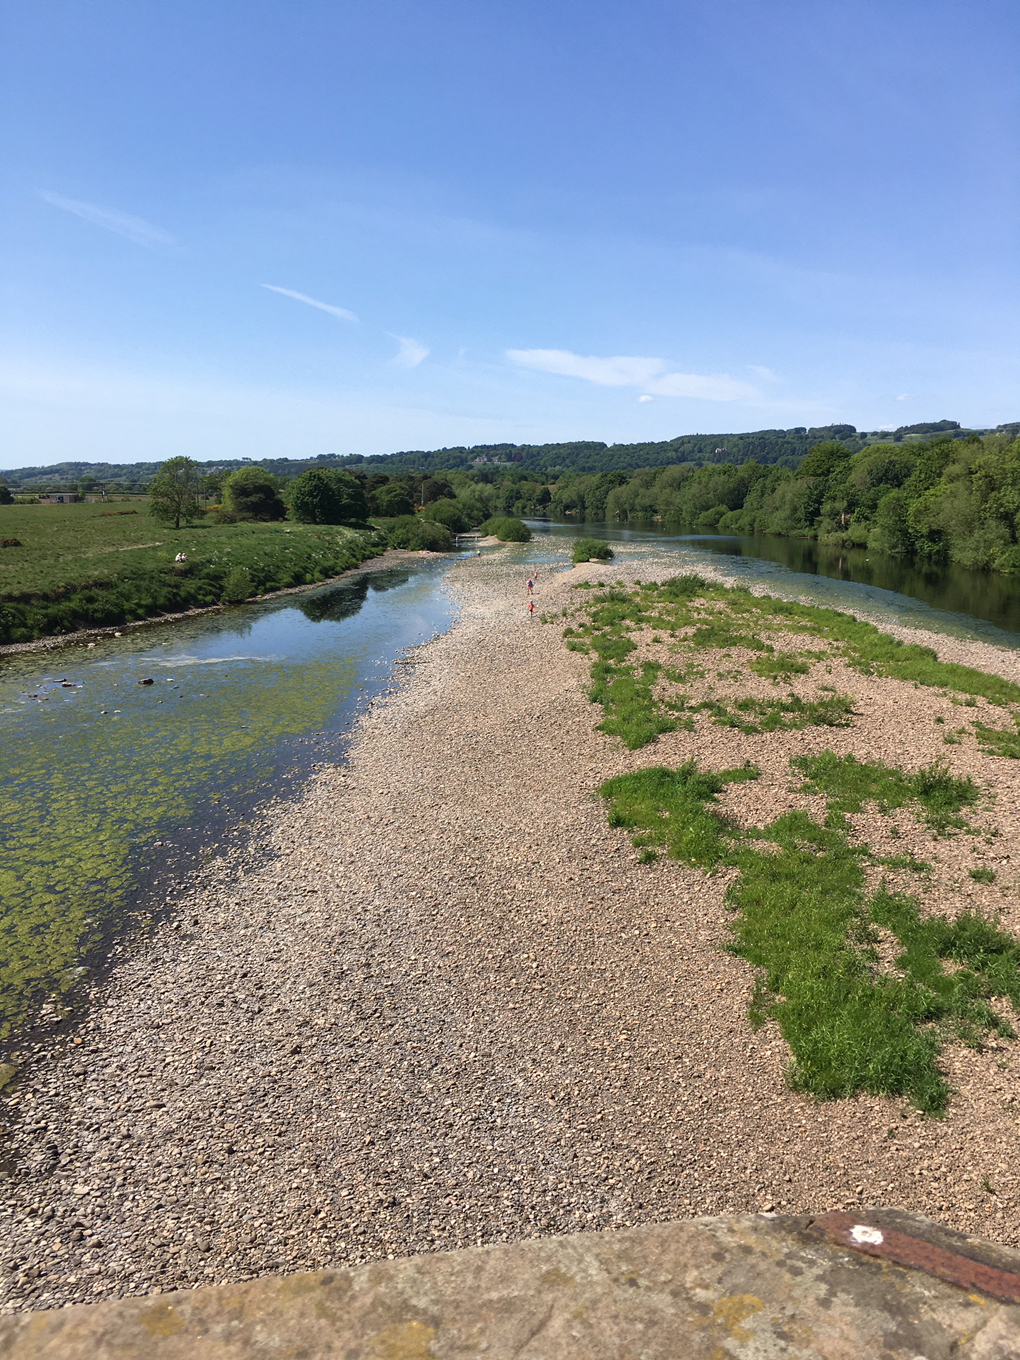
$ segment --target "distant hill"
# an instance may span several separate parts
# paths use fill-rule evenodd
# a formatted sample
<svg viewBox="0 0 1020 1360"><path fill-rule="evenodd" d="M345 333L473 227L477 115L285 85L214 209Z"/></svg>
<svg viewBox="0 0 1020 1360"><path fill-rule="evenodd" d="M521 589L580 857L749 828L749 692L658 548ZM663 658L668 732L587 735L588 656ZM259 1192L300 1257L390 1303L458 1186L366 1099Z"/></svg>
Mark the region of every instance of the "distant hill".
<svg viewBox="0 0 1020 1360"><path fill-rule="evenodd" d="M536 445L498 444L400 452L368 456L327 454L308 459L281 458L210 460L199 463L204 472L231 470L254 463L284 478L292 478L311 467L332 466L397 473L415 470L427 472L481 465L512 466L539 476L624 470L683 462L739 464L747 460L796 467L812 445L825 440L838 440L854 450L873 442L910 440L937 434L958 439L988 430L970 431L951 420L908 425L891 432L859 432L850 424L719 434L694 434L663 441L609 445L595 440ZM97 490L112 484L126 491L143 489L159 469L159 462L122 463L67 461L53 464L0 471L0 483L24 492L72 487L91 479ZM1015 432L1020 426L1013 424L995 428Z"/></svg>

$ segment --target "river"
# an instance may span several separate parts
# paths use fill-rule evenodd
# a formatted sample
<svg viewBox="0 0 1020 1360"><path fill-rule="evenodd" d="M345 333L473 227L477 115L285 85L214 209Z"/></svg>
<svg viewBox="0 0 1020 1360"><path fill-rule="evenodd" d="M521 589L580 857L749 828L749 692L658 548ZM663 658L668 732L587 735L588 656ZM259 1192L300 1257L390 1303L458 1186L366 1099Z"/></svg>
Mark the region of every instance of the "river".
<svg viewBox="0 0 1020 1360"><path fill-rule="evenodd" d="M389 685L399 655L449 627L454 606L443 585L450 557L402 568L368 572L308 592L103 638L90 647L78 644L56 652L15 654L0 660L0 720L4 750L0 786L0 1037L12 1033L41 996L67 996L87 968L104 956L115 935L143 928L170 882L243 834L257 806L298 788L314 761L343 759L345 739L362 708ZM51 1000L43 1019L52 1024L64 1007Z"/></svg>
<svg viewBox="0 0 1020 1360"><path fill-rule="evenodd" d="M243 838L251 817L265 801L297 792L316 761L338 761L361 708L388 688L401 654L450 626L455 610L445 580L456 555L370 572L274 601L255 603L47 653L27 653L0 658L0 718L4 754L0 780L0 1037L16 1044L25 1019L44 996L49 998L41 1017L47 1026L59 1020L80 980L105 959L115 938L144 931L175 881ZM864 611L876 618L1020 648L1020 589L1007 580L954 570L938 576L867 554L827 558L816 546L786 540L674 534L653 527L530 522L536 537L529 546L486 550L519 554L521 564L565 564L569 539L582 535L608 538L637 560L675 546L678 571L721 564L739 580L807 601Z"/></svg>

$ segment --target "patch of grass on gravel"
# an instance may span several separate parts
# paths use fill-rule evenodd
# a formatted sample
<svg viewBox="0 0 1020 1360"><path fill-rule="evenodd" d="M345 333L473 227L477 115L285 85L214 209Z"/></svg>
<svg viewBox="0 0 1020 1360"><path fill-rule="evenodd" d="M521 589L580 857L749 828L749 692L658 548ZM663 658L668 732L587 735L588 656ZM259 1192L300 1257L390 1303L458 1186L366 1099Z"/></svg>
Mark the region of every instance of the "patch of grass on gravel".
<svg viewBox="0 0 1020 1360"><path fill-rule="evenodd" d="M731 710L717 701L707 701L696 707L707 709L713 713L713 721L722 726L736 728L748 734L781 730L799 730L809 725L836 727L849 725L854 714L853 701L849 696L837 695L816 700L806 701L792 693L787 699L763 700L748 698L737 701Z"/></svg>
<svg viewBox="0 0 1020 1360"><path fill-rule="evenodd" d="M594 654L592 698L607 710L603 730L618 734L632 750L677 726L667 714L690 705L668 703L655 679L660 678L680 688L687 673L685 666L663 666L653 679L645 664L627 659L636 648L634 637L664 638L686 660L710 651L729 653L738 648L753 654L745 664L751 673L777 682L808 673L824 657L839 658L864 675L885 676L966 696L964 702L974 703L976 695L1000 706L1020 705L1020 686L969 667L940 661L931 649L898 641L872 625L835 610L755 595L746 589L726 587L689 574L627 590L618 585L595 589L585 582L576 587L591 591L580 603L581 626L570 631L569 648ZM751 733L807 724L844 725L852 716L851 702L845 695L812 702L792 694L768 707L757 700L739 700L731 707L717 700L708 706L715 720ZM1020 732L977 726L979 739L988 753L1020 757ZM770 632L808 636L823 643L825 650L778 651L762 636Z"/></svg>
<svg viewBox="0 0 1020 1360"><path fill-rule="evenodd" d="M883 813L912 803L919 804L924 820L936 834L943 835L954 829L964 829L967 825L960 814L964 808L974 806L979 800L979 790L971 779L954 777L945 763L935 762L914 774L877 762L861 762L851 755L838 756L830 751L819 755L795 757L790 764L806 776L805 790L822 793L828 797L830 810L841 813L861 811L865 802L874 802Z"/></svg>
<svg viewBox="0 0 1020 1360"><path fill-rule="evenodd" d="M996 728L978 722L974 726L979 748L985 754L1011 759L1020 759L1020 717L1014 714L1014 727Z"/></svg>
<svg viewBox="0 0 1020 1360"><path fill-rule="evenodd" d="M708 773L690 762L673 771L659 766L608 780L600 790L610 805L610 824L630 829L644 856L661 846L675 859L710 871L727 865L739 871L726 896L735 913L732 950L753 964L759 974L750 1016L755 1023L775 1018L794 1056L787 1076L793 1088L820 1098L846 1097L858 1092L907 1097L923 1112L943 1114L950 1091L936 1063L943 1045L954 1036L975 1047L988 1032L1015 1038L1011 1027L987 1004L991 997L1007 997L1020 1008L1020 945L978 916L921 918L915 899L882 889L868 898L863 863L872 857L866 847L853 843L838 800L853 801L844 789L833 798L824 826L799 809L758 830L740 831L717 809L719 795L727 783L757 777L754 767ZM892 972L882 972L876 948L879 927L891 933L901 947ZM912 777L886 769L883 788L904 788Z"/></svg>
<svg viewBox="0 0 1020 1360"><path fill-rule="evenodd" d="M771 678L775 680L786 679L795 674L808 674L811 668L811 661L793 653L782 651L754 658L750 664L750 671L763 678ZM813 659L819 659L821 653L806 654Z"/></svg>
<svg viewBox="0 0 1020 1360"><path fill-rule="evenodd" d="M608 716L599 724L599 730L619 736L629 750L635 750L647 744L661 732L677 730L678 721L664 713L661 705L654 700L653 689L661 668L654 662L646 661L639 668L616 666L600 660L592 666L593 687L589 694L590 700L603 706Z"/></svg>
<svg viewBox="0 0 1020 1360"><path fill-rule="evenodd" d="M718 801L718 795L728 783L758 779L760 771L753 766L714 772L700 771L692 760L675 770L657 766L608 780L599 791L611 804L609 825L637 830L633 839L636 847L665 847L673 858L692 865L710 869L727 860L732 828L711 805Z"/></svg>

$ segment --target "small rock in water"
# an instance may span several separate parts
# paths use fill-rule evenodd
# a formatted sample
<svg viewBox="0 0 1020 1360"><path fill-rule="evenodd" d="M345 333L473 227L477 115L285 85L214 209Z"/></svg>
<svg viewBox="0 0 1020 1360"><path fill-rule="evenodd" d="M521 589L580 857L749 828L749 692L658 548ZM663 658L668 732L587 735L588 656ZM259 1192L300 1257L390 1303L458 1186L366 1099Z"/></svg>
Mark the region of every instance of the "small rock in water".
<svg viewBox="0 0 1020 1360"><path fill-rule="evenodd" d="M139 685L148 686L155 684L153 678L143 678L138 681Z"/></svg>

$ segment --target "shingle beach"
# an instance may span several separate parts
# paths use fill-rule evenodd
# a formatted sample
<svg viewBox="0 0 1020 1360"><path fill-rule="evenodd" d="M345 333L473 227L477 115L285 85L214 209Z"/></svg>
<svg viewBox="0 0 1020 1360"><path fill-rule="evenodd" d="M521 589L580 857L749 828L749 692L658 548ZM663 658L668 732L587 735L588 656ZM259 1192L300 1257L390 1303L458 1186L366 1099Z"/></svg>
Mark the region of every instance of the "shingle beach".
<svg viewBox="0 0 1020 1360"><path fill-rule="evenodd" d="M606 778L650 764L761 765L763 780L728 793L734 815L760 818L804 800L783 776L791 755L830 748L915 769L943 755L988 794L978 820L999 835L938 840L928 904L939 911L974 907L1020 935L1020 762L982 755L972 740L947 748L936 715L955 722L960 712L937 692L844 671L837 681L858 703L852 727L750 736L702 722L633 753L596 728L602 713L587 699L589 663L537 616L573 606L576 580L670 576L677 563L666 560L541 568L532 620L525 599L526 555L511 547L455 565L448 579L460 612L454 627L398 664L392 693L363 716L345 764L318 768L299 800L267 807L246 846L210 864L149 939L132 947L102 986L74 1034L34 1060L0 1098L7 1145L1 1307L7 1312L529 1237L734 1211L812 1212L869 1202L920 1211L962 1230L1020 1245L1018 1042L947 1048L944 1067L954 1093L945 1119L927 1119L900 1101L864 1096L822 1104L792 1093L783 1078L790 1054L773 1022L753 1030L746 1015L754 978L747 962L727 953L726 873L711 877L668 860L643 865L625 834L609 827L597 788ZM1020 655L984 644L912 634L943 656L1020 680ZM880 845L889 821L874 813L868 835ZM973 882L967 868L988 864L996 882Z"/></svg>

